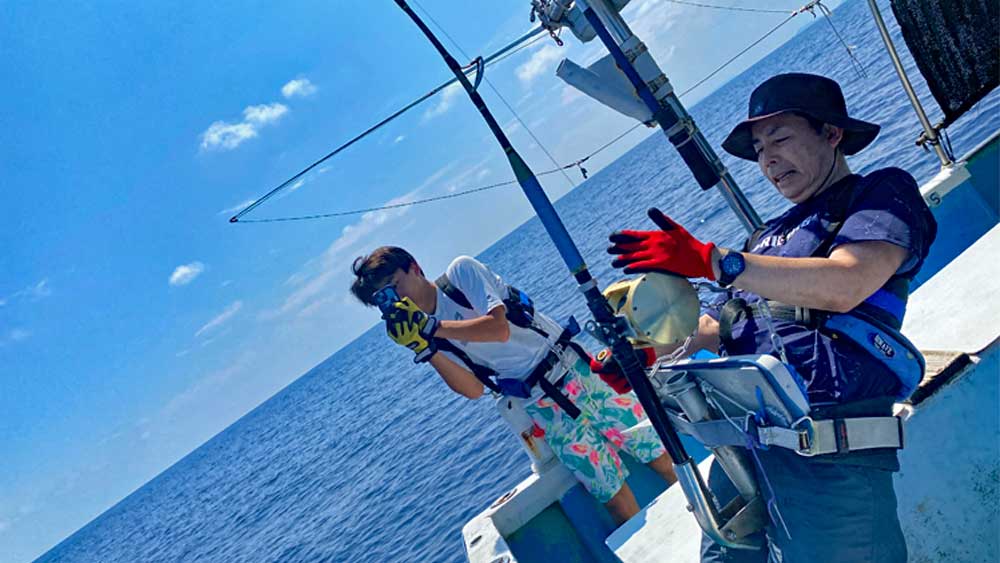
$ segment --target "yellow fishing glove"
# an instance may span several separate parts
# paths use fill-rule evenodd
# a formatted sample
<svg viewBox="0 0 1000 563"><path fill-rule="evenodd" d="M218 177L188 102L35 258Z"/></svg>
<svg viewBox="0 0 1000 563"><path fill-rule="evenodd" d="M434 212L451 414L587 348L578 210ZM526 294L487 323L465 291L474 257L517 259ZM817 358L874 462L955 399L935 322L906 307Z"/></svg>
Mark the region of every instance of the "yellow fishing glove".
<svg viewBox="0 0 1000 563"><path fill-rule="evenodd" d="M397 344L408 348L415 353L414 361L418 363L429 360L437 350L433 337L438 327L438 322L436 318L425 313L409 298L405 297L394 304L392 309L383 316L386 322L387 335Z"/></svg>

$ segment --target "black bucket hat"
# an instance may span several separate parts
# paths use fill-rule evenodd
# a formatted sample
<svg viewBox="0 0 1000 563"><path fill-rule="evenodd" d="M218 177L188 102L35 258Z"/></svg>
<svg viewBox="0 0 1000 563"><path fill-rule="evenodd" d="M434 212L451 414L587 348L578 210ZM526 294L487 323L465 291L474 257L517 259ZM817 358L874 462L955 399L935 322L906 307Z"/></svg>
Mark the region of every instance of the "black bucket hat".
<svg viewBox="0 0 1000 563"><path fill-rule="evenodd" d="M757 87L750 96L748 119L737 125L721 145L727 152L742 159L757 161L757 156L752 144L751 131L753 122L787 112L802 114L844 129L844 136L839 146L846 155L852 155L862 150L875 139L880 129L879 125L848 117L846 105L840 86L833 80L822 76L802 73L788 73L774 76Z"/></svg>

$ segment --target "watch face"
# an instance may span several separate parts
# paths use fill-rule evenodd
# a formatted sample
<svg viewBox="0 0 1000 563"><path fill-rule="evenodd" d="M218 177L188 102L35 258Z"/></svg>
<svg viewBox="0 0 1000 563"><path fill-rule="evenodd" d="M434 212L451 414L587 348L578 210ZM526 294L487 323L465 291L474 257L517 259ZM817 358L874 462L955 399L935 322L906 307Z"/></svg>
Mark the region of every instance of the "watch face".
<svg viewBox="0 0 1000 563"><path fill-rule="evenodd" d="M742 255L735 253L730 253L725 256L721 263L721 269L726 273L730 275L736 275L742 272L743 264Z"/></svg>

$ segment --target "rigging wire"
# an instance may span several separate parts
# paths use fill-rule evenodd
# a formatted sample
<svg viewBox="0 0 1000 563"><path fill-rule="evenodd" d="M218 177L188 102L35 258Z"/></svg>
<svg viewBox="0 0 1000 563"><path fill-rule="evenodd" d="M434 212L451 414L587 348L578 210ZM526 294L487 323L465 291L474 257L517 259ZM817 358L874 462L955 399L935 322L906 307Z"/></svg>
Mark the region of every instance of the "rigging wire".
<svg viewBox="0 0 1000 563"><path fill-rule="evenodd" d="M830 26L838 40L845 48L852 62L852 66L862 79L867 79L868 77L864 67L854 54L853 49L849 46L832 21L832 11L820 1L816 1L816 5L820 10L825 19Z"/></svg>
<svg viewBox="0 0 1000 563"><path fill-rule="evenodd" d="M733 62L777 31L798 15L809 10L810 14L816 5L821 5L821 0L814 0L789 14L785 19L759 38L737 53L721 65L681 94L683 96L706 82L716 75Z"/></svg>
<svg viewBox="0 0 1000 563"><path fill-rule="evenodd" d="M456 77L440 85L367 129L360 134L349 140L256 200L228 220L232 223L236 223L245 215L272 197L321 164L387 124L434 95L451 85L458 82ZM540 26L525 34L499 51L483 61L483 68L490 65L503 55L512 51L519 51L527 46L524 42L528 39L546 30Z"/></svg>
<svg viewBox="0 0 1000 563"><path fill-rule="evenodd" d="M242 219L243 216L317 166L415 106L458 80L452 79L409 104L336 149L246 207L229 221L235 223L262 223L300 221L355 215L428 203L450 199L516 184L516 179L411 201L338 212L285 217L252 219ZM790 13L784 10L761 10L704 4L679 0L667 0L674 3L684 4L707 8L789 14L784 20L723 63L703 78L679 94L682 98L705 83L800 14L806 12L816 16L814 9L818 6L831 25L829 10L820 0L813 0ZM636 123L611 140L574 162L562 165L558 163L488 78L484 78L486 82L535 142L545 153L555 167L535 175L542 176L561 172L570 185L577 186L565 171L578 166L585 180L589 174L582 164L619 141L644 124ZM484 66L491 66L504 60L545 37L541 33L545 28L540 26L522 36L484 61ZM412 1L467 59L467 54L437 21L416 0ZM857 60L834 26L835 32L847 49L852 59ZM475 64L471 62L467 68L474 68Z"/></svg>
<svg viewBox="0 0 1000 563"><path fill-rule="evenodd" d="M775 14L788 14L789 10L765 9L748 8L733 6L725 6L701 3L683 0L667 0L668 2L676 4L722 10L744 12Z"/></svg>
<svg viewBox="0 0 1000 563"><path fill-rule="evenodd" d="M553 170L559 170L567 182L575 188L576 184L568 175L548 150L541 142L510 104L488 77L485 77L485 81L493 92L507 108L556 168ZM425 14L430 21L454 46L466 59L470 57L457 42L431 14L427 9L422 6L418 0L411 0L414 5Z"/></svg>

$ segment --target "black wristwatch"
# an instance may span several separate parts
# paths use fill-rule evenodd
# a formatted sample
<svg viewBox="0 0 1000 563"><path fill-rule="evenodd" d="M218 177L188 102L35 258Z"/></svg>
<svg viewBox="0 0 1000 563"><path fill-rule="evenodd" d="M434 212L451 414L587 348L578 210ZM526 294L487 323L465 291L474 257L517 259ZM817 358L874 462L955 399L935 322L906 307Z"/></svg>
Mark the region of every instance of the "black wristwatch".
<svg viewBox="0 0 1000 563"><path fill-rule="evenodd" d="M720 270L720 274L717 281L721 287L729 287L739 275L743 273L746 267L746 263L742 253L735 251L729 251L719 260L718 265Z"/></svg>

